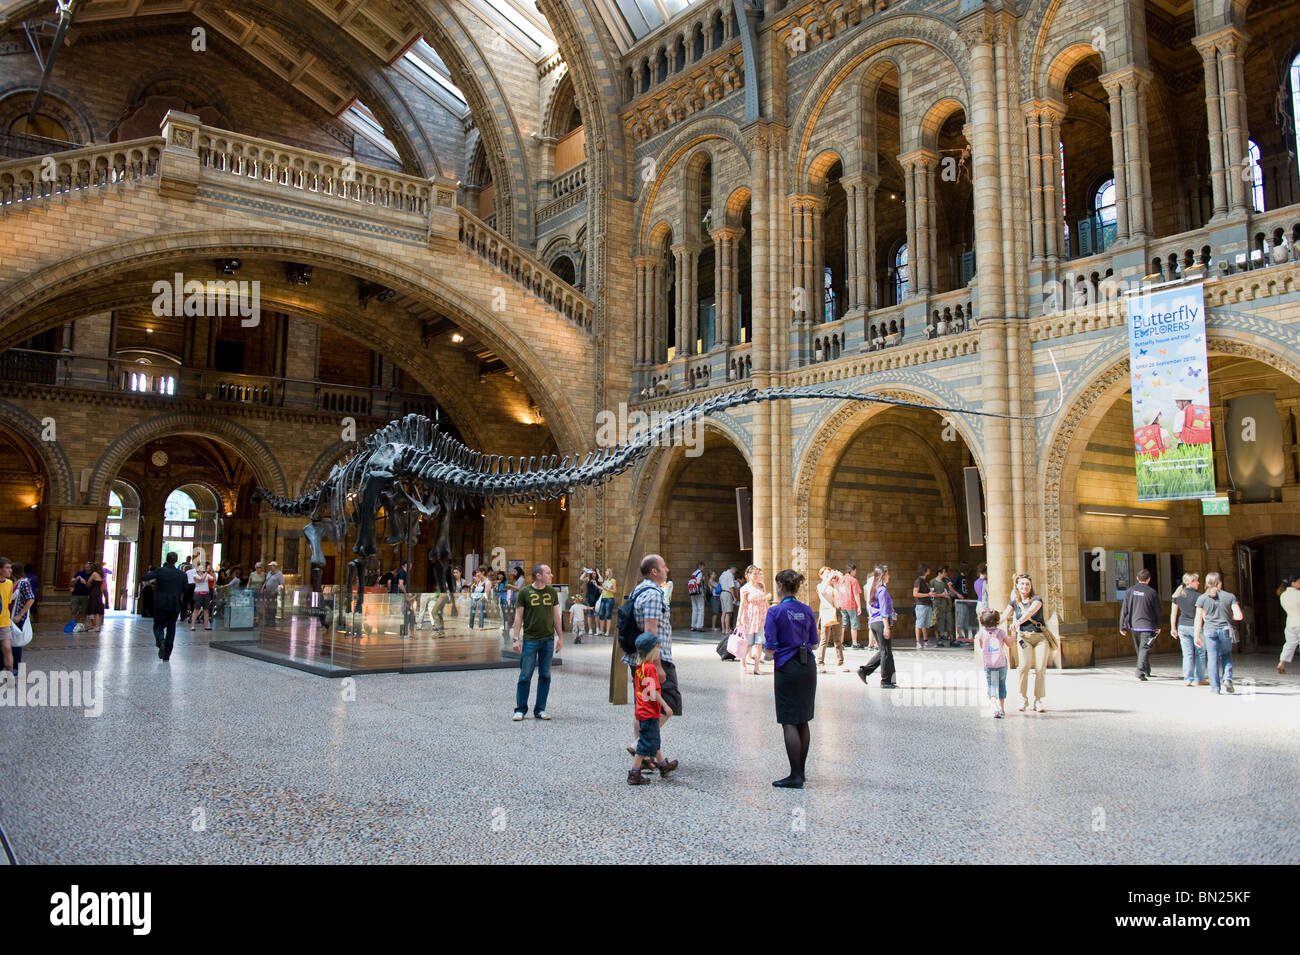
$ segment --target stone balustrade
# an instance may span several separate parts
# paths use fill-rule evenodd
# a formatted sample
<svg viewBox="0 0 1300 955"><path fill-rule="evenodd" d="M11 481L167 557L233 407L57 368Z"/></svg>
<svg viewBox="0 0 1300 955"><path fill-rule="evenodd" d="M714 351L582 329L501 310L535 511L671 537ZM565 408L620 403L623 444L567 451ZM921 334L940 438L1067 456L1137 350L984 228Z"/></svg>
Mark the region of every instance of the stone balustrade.
<svg viewBox="0 0 1300 955"><path fill-rule="evenodd" d="M538 259L498 233L463 207L459 207L459 241L462 246L488 263L581 328L588 331L592 329L594 304L575 288L557 277Z"/></svg>
<svg viewBox="0 0 1300 955"><path fill-rule="evenodd" d="M333 200L339 205L356 204L418 216L428 216L431 207L433 185L430 180L356 163L351 160L208 127L198 127L197 150L204 177L220 181L235 177Z"/></svg>
<svg viewBox="0 0 1300 955"><path fill-rule="evenodd" d="M875 351L900 344L905 333L904 316L904 306L898 305L875 310L868 314L866 346L868 351Z"/></svg>
<svg viewBox="0 0 1300 955"><path fill-rule="evenodd" d="M557 199L586 187L588 176L587 162L583 162L562 173L555 178L551 185L551 193L552 199Z"/></svg>
<svg viewBox="0 0 1300 955"><path fill-rule="evenodd" d="M958 334L974 327L974 317L972 296L970 288L963 288L954 291L930 297L927 321L926 337L932 339L952 334Z"/></svg>
<svg viewBox="0 0 1300 955"><path fill-rule="evenodd" d="M35 157L26 157L0 163L0 212L18 211L23 204L86 190L157 178L164 144L161 138L156 137L120 143L92 146Z"/></svg>

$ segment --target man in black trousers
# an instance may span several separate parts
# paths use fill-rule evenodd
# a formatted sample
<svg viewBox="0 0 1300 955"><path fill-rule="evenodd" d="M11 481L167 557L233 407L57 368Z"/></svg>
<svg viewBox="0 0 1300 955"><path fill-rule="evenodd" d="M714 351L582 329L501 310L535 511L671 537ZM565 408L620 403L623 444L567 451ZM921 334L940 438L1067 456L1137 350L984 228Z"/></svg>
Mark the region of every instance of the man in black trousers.
<svg viewBox="0 0 1300 955"><path fill-rule="evenodd" d="M1161 605L1158 593L1149 584L1151 572L1144 568L1137 573L1137 583L1128 589L1121 608L1120 627L1122 636L1131 631L1137 655L1136 674L1138 680L1146 681L1151 673L1149 661L1150 650L1161 631Z"/></svg>
<svg viewBox="0 0 1300 955"><path fill-rule="evenodd" d="M155 580L154 611L154 633L160 659L165 661L169 659L173 648L177 619L187 583L187 574L176 567L178 556L176 552L169 552L164 566L149 572L144 576L143 581Z"/></svg>

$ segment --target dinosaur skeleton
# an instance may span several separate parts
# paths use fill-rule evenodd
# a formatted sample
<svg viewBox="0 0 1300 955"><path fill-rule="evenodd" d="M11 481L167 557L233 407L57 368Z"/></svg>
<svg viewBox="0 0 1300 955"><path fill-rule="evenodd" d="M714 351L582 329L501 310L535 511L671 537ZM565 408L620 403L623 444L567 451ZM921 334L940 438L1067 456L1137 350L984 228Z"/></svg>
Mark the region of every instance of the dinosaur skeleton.
<svg viewBox="0 0 1300 955"><path fill-rule="evenodd" d="M450 513L460 504L498 502L517 504L555 499L578 488L598 486L633 466L654 448L684 434L684 429L700 419L741 405L772 400L815 399L866 401L934 411L1025 421L1054 415L1061 406L1060 373L1057 368L1058 398L1055 407L1043 414L1019 416L932 405L877 395L813 387L754 389L720 394L657 418L653 425L630 436L626 444L581 455L512 457L482 453L468 448L424 416L412 414L384 426L367 437L352 454L333 467L327 479L311 491L296 498L282 498L258 487L254 496L285 516L308 516L309 522L304 532L312 548L311 562L314 569L325 565L321 544L328 538L341 547L349 528L356 527L355 558L348 566L345 610L361 610L365 559L376 553L376 522L381 506L388 518L387 544L414 543L422 518L438 518L439 524L430 559L435 562L435 588L443 594L449 589Z"/></svg>

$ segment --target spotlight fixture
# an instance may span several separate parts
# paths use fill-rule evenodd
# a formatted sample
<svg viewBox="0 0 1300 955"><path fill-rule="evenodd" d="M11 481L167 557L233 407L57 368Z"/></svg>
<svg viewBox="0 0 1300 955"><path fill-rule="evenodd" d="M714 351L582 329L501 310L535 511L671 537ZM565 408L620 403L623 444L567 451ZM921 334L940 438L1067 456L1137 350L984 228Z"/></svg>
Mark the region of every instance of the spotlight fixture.
<svg viewBox="0 0 1300 955"><path fill-rule="evenodd" d="M307 286L311 284L313 270L311 265L292 263L287 265L286 272L287 280L292 284Z"/></svg>
<svg viewBox="0 0 1300 955"><path fill-rule="evenodd" d="M145 332L150 335L153 334L154 330L152 327L146 327Z"/></svg>
<svg viewBox="0 0 1300 955"><path fill-rule="evenodd" d="M359 304L364 311L370 301L374 300L382 304L392 301L396 296L396 291L373 282L363 282L359 289Z"/></svg>
<svg viewBox="0 0 1300 955"><path fill-rule="evenodd" d="M464 341L464 337L460 332L456 332L451 335L451 341L454 343L459 344Z"/></svg>
<svg viewBox="0 0 1300 955"><path fill-rule="evenodd" d="M217 267L220 272L227 275L233 275L240 269L242 264L240 260L236 258L217 259Z"/></svg>

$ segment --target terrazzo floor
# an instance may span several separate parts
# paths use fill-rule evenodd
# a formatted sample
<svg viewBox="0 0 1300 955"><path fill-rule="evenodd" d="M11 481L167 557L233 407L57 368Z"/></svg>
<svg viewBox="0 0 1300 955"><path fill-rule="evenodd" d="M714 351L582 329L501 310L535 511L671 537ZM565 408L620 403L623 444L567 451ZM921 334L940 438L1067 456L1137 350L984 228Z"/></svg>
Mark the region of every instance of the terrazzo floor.
<svg viewBox="0 0 1300 955"><path fill-rule="evenodd" d="M1277 675L1271 654L1239 658L1235 697L1183 686L1176 656L1154 658L1155 680L1139 684L1128 660L1086 670L1049 671L1049 713L1018 714L994 721L983 707L983 675L965 650L898 650L900 690L865 689L852 672L820 677L806 790L775 791L769 781L788 772L773 711L771 670L756 678L716 659L711 640L675 645L685 713L664 727L665 751L682 762L675 775L639 788L625 785L632 710L606 704L609 641L566 647L552 686L549 721L511 722L515 674L504 670L327 679L210 649L203 634L182 630L171 663L159 662L146 621L111 616L102 634L39 634L25 658L33 670L103 672L103 713L89 718L78 708L0 708L0 825L19 863L546 862L1296 863L1300 858L1293 808L1300 781L1300 675Z"/></svg>

